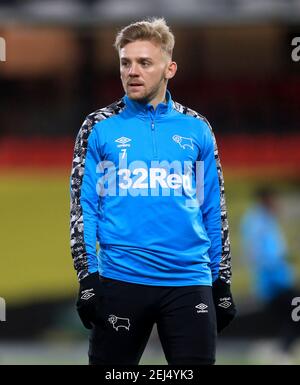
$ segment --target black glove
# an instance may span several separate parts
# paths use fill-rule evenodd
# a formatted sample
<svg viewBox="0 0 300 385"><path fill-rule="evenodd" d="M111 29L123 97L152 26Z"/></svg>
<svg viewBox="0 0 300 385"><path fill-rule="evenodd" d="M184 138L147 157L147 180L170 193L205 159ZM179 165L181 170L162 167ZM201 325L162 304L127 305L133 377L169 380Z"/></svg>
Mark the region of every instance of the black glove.
<svg viewBox="0 0 300 385"><path fill-rule="evenodd" d="M219 334L223 329L229 325L236 315L236 308L233 299L229 284L226 283L219 278L213 283L212 289L213 297L216 311L217 325L217 330Z"/></svg>
<svg viewBox="0 0 300 385"><path fill-rule="evenodd" d="M92 329L94 324L97 322L99 311L100 286L100 281L98 273L92 273L80 281L80 286L77 303L76 304L77 311L82 322L84 326L88 329Z"/></svg>

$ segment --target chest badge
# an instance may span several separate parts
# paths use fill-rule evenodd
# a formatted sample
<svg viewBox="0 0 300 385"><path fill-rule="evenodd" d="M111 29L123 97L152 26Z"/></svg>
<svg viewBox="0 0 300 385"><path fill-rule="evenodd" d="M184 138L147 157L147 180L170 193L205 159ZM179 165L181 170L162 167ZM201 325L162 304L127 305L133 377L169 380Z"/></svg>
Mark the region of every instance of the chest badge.
<svg viewBox="0 0 300 385"><path fill-rule="evenodd" d="M114 141L119 144L116 146L119 148L130 147L129 141L130 143L131 139L124 136L123 136L119 138Z"/></svg>
<svg viewBox="0 0 300 385"><path fill-rule="evenodd" d="M192 138L183 137L179 135L174 135L172 138L180 147L184 149L189 148L193 150L193 143Z"/></svg>

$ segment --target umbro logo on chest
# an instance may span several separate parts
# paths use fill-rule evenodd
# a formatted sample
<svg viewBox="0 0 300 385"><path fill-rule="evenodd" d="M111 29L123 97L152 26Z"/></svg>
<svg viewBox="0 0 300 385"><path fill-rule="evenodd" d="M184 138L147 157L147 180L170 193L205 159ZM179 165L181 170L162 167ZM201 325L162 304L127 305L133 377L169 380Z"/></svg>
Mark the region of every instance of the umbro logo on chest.
<svg viewBox="0 0 300 385"><path fill-rule="evenodd" d="M131 139L124 136L121 137L115 140L116 144L117 142L117 147L119 148L130 147L130 143L128 142L131 142Z"/></svg>

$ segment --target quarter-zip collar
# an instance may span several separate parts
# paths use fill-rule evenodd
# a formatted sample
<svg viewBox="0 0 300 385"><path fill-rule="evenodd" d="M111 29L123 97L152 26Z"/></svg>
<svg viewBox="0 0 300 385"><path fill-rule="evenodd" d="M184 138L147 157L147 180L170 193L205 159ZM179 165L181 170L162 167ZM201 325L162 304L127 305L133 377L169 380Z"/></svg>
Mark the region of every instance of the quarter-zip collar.
<svg viewBox="0 0 300 385"><path fill-rule="evenodd" d="M154 111L154 107L151 105L152 104L139 102L131 99L126 95L123 98L124 103L125 103L127 108L126 109L129 114L132 114L140 117L144 117L155 116L155 118L165 115L171 111L173 106L173 103L170 92L167 89L166 94L166 103L159 103Z"/></svg>

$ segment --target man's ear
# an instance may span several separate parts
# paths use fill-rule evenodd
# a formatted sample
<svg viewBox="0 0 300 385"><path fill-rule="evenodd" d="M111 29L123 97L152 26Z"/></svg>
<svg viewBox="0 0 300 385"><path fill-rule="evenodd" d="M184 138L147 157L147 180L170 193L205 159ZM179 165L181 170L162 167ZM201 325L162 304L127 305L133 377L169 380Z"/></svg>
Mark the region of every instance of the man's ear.
<svg viewBox="0 0 300 385"><path fill-rule="evenodd" d="M165 77L166 79L170 79L174 77L176 73L177 69L177 63L173 61L170 61L167 66L165 72Z"/></svg>

